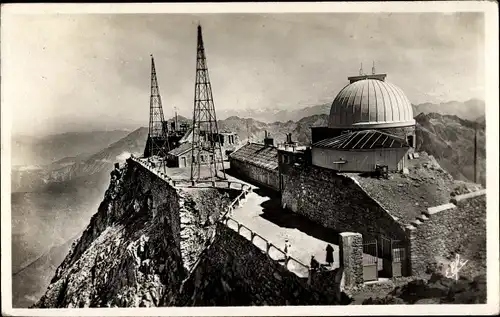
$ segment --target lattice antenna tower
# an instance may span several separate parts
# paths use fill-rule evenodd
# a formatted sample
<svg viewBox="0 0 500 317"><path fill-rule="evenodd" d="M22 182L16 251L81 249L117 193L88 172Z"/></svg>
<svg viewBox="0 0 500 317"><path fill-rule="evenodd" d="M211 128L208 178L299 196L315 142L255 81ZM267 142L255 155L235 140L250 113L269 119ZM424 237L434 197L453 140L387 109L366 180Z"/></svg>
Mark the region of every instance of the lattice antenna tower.
<svg viewBox="0 0 500 317"><path fill-rule="evenodd" d="M203 42L201 25L198 25L197 32L197 49L196 72L193 119L192 159L191 168L191 181L197 181L201 179L201 165L208 165L210 179L214 181L216 177L226 179L221 146L220 143L215 109L213 99L212 90L206 60ZM202 156L202 152L209 152L207 157Z"/></svg>
<svg viewBox="0 0 500 317"><path fill-rule="evenodd" d="M164 119L161 96L160 93L157 79L154 58L151 54L151 83L150 106L149 131L148 134L148 143L149 149L146 150L146 156L156 156L160 157L160 165L165 171L165 163L166 155L170 149L168 139L168 126Z"/></svg>
<svg viewBox="0 0 500 317"><path fill-rule="evenodd" d="M474 182L477 183L477 157L478 159L477 150L477 134L478 134L477 130L477 126L478 124L476 120L474 127Z"/></svg>

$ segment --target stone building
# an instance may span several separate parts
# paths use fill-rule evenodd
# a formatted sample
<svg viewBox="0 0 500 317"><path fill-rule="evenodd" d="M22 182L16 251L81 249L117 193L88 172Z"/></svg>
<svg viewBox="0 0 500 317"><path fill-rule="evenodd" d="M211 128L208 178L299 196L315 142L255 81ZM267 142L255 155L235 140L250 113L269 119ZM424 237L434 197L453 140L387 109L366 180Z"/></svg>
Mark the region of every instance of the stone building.
<svg viewBox="0 0 500 317"><path fill-rule="evenodd" d="M191 166L192 160L191 154L193 135L193 130L184 125L183 130L183 136L179 138L173 149L167 153L167 167L187 167ZM222 131L215 137L221 148L222 155L217 151L216 156L219 161L225 161L229 159L229 156L240 144L239 136L234 132ZM203 151L200 157L201 163L209 163L213 156L213 154L207 151Z"/></svg>
<svg viewBox="0 0 500 317"><path fill-rule="evenodd" d="M356 232L362 235L363 273L365 280L378 279L379 273L388 276L395 276L424 273L427 263L431 262L432 252L421 251L418 246L428 245L416 232L427 232L432 229L419 228L427 225L429 207L449 204L453 190L458 184L430 157L424 153L412 153L415 142L415 125L411 104L401 90L385 81L386 74L349 77L350 84L340 91L332 103L328 127L312 128L312 145L306 149L285 148L278 151L281 203L283 208L302 215L323 226L341 232ZM443 249L449 250L457 244L436 231L431 231L440 242ZM454 231L439 218L434 217L438 224L429 222L429 226L446 227L442 232ZM388 173L381 178L379 173L375 173L383 165ZM474 219L464 213L459 217ZM382 270L378 270L380 261Z"/></svg>
<svg viewBox="0 0 500 317"><path fill-rule="evenodd" d="M229 155L232 153L241 145L239 137L237 133L229 131L220 131L219 133L219 137L218 139L221 145L223 151L223 155L225 160L229 159Z"/></svg>
<svg viewBox="0 0 500 317"><path fill-rule="evenodd" d="M279 183L278 164L278 150L276 146L274 146L272 139L268 137L266 132L266 138L264 144L254 143L249 143L243 146L231 154L229 159L230 163L230 170L240 177L251 181L272 189L278 191L280 187Z"/></svg>
<svg viewBox="0 0 500 317"><path fill-rule="evenodd" d="M482 217L486 209L466 209L450 202L457 187L465 185L456 181L430 156L424 153L414 153L415 125L411 103L400 89L385 81L386 74L349 77L350 84L340 91L332 103L328 127L312 128L312 145L300 146L291 140L290 133L285 144L275 146L267 134L264 144L249 143L230 155L231 170L244 178L273 189L280 193L282 208L301 215L322 226L340 233L350 232L358 234L361 239L355 239L358 249L360 273L364 281L374 280L382 276L389 277L424 273L429 263L434 261L433 254L446 255L456 249L458 244L467 243L462 237L471 237L473 233L459 235L453 234L462 226L456 221L451 221L446 217L457 217L462 222L469 222L484 226ZM471 184L465 184L469 191L478 190ZM480 239L484 232L479 232L474 235ZM484 193L476 192L483 199Z"/></svg>
<svg viewBox="0 0 500 317"><path fill-rule="evenodd" d="M407 153L410 147L405 140L397 136L376 130L360 130L342 134L339 136L319 141L313 144L312 149L312 163L316 166L339 171L348 172L371 172L375 170L377 166L387 166L389 171L402 171L405 167Z"/></svg>
<svg viewBox="0 0 500 317"><path fill-rule="evenodd" d="M188 167L192 165L192 143L188 142L181 144L176 148L167 153L167 166L170 167L180 167L178 168ZM213 154L208 151L202 151L200 158L201 163L207 164L213 160ZM225 160L219 153L216 153L216 157L218 161Z"/></svg>

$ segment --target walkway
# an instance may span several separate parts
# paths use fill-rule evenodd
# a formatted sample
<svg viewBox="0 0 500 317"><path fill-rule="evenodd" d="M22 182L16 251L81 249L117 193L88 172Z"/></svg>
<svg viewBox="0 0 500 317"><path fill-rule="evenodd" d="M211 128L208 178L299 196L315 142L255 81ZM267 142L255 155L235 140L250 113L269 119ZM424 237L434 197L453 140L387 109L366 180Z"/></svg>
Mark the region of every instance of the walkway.
<svg viewBox="0 0 500 317"><path fill-rule="evenodd" d="M307 265L310 265L311 255L314 255L320 264L325 264L326 252L326 245L331 244L334 249L334 264L331 269L339 267L338 236L336 232L313 223L306 218L296 214L283 210L280 206L279 198L271 193L263 191L262 189L255 189L252 193L248 194L241 207L234 210L231 217L270 242L283 251L286 238L291 245L289 255Z"/></svg>

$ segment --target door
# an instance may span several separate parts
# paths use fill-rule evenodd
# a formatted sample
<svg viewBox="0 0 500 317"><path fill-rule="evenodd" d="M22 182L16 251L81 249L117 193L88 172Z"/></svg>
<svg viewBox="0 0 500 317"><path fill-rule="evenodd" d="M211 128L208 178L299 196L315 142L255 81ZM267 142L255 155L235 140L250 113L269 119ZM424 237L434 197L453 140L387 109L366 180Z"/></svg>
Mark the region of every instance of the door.
<svg viewBox="0 0 500 317"><path fill-rule="evenodd" d="M377 240L373 240L371 241L363 243L363 277L364 281L373 281L378 279L378 255Z"/></svg>

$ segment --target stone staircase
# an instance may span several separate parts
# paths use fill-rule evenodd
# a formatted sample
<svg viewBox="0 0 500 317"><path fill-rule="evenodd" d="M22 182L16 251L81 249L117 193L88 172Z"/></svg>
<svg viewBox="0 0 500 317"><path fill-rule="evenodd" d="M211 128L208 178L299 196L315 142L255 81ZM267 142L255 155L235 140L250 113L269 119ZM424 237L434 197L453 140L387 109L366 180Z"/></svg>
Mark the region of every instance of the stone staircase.
<svg viewBox="0 0 500 317"><path fill-rule="evenodd" d="M416 229L423 224L432 217L432 215L443 211L457 208L457 203L464 200L486 194L486 190L485 189L474 192L456 196L454 198L450 199L450 203L448 203L432 207L430 207L425 211L420 214L422 215L417 216L415 220L410 223L407 227L408 229L412 230Z"/></svg>

